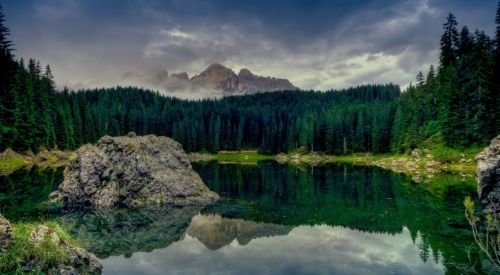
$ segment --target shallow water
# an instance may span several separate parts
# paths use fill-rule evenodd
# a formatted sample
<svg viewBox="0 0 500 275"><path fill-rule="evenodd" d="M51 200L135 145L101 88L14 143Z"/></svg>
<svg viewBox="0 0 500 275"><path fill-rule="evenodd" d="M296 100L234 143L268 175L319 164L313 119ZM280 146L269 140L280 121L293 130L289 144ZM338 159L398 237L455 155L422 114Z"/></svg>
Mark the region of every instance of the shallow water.
<svg viewBox="0 0 500 275"><path fill-rule="evenodd" d="M481 272L481 262L474 251L470 252L473 266L467 255L468 248L473 242L468 225L463 215L463 197L476 194L473 180L450 176L435 179L434 184L417 184L405 176L374 168L333 165L318 167L293 167L270 162L262 162L257 165L222 165L212 162L193 165L208 186L223 197L219 202L205 207L172 208L153 211L123 209L90 213L76 213L55 217L67 231L85 247L99 257L104 267L104 274L435 274L467 272L473 267ZM26 185L30 178L48 184L39 183L36 190L17 192L42 198L60 182L60 171L38 171L19 172L12 176L0 178L0 183L22 181ZM17 203L27 203L12 196L6 199L5 192L14 192L16 185L11 183L8 188L0 185L0 204L13 219L20 216L42 215L43 199L37 204L34 199L25 209L9 210Z"/></svg>

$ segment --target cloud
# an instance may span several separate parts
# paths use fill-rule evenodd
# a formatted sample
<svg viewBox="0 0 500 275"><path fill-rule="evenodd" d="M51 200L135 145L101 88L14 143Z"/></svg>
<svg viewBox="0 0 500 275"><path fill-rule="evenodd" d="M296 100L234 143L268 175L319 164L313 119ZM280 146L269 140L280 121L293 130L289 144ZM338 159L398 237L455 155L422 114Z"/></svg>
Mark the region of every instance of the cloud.
<svg viewBox="0 0 500 275"><path fill-rule="evenodd" d="M464 1L424 0L379 0L357 1L332 0L290 1L283 0L261 1L208 0L204 1L186 0L150 1L128 0L121 1L33 0L21 1L7 0L4 4L8 24L11 28L18 55L25 57L35 57L52 66L59 87L76 83L89 87L133 84L164 89L169 86L150 85L156 71L166 70L179 72L186 71L191 75L199 73L214 61L235 69L248 68L256 74L287 78L302 89L321 89L342 88L360 83L391 82L406 85L412 81L419 70L426 70L431 63L436 63L442 23L450 10L457 14L459 22L491 32L494 28L495 1ZM144 76L133 80L121 77L127 72L135 72Z"/></svg>
<svg viewBox="0 0 500 275"><path fill-rule="evenodd" d="M413 244L409 231L405 228L398 234L368 233L341 227L321 226L297 226L287 235L256 238L252 240L247 244L241 245L235 240L230 244L215 251L210 250L197 240L188 234L181 240L166 248L153 251L149 253L134 253L131 257L115 256L102 260L104 267L104 272L111 271L121 274L134 274L145 272L152 274L162 274L167 270L175 274L290 274L384 274L388 273L403 274L442 274L444 270L442 259L438 262L431 261L423 262L420 257L418 246L422 239L417 239L417 245ZM434 251L430 251L429 259L433 258Z"/></svg>

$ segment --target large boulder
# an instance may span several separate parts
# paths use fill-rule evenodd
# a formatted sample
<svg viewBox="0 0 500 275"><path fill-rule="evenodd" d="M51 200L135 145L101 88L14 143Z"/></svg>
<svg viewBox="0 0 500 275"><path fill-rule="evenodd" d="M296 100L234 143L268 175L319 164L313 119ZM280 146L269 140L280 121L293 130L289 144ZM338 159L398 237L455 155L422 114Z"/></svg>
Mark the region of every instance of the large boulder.
<svg viewBox="0 0 500 275"><path fill-rule="evenodd" d="M180 144L170 138L151 135L147 136L136 136L132 133L125 137L112 137L106 136L100 139L96 146L87 144L76 151L76 157L69 163L64 172L64 180L57 191L50 195L51 201L58 203L65 209L103 209L116 207L121 205L130 207L176 205L176 206L197 205L213 202L218 199L218 195L207 188L199 176L192 168Z"/></svg>
<svg viewBox="0 0 500 275"><path fill-rule="evenodd" d="M12 241L13 236L12 233L12 227L9 221L6 219L0 214L0 254L4 252L10 244Z"/></svg>
<svg viewBox="0 0 500 275"><path fill-rule="evenodd" d="M490 146L486 148L476 156L477 166L476 171L478 183L478 193L480 198L485 205L485 211L491 213L496 216L500 216L500 135L491 141Z"/></svg>

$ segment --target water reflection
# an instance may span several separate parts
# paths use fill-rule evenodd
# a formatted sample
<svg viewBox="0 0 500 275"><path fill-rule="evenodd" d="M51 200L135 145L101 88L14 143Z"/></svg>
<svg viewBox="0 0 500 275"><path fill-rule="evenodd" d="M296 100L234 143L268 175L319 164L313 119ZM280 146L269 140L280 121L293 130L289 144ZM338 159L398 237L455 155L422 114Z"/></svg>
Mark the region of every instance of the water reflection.
<svg viewBox="0 0 500 275"><path fill-rule="evenodd" d="M4 175L0 176L0 212L7 218L12 221L24 218L32 219L36 219L46 215L47 211L47 202L49 194L53 191L55 191L63 179L63 168L51 169L44 169L34 166L29 169L20 169L8 175Z"/></svg>
<svg viewBox="0 0 500 275"><path fill-rule="evenodd" d="M113 255L122 255L128 257L137 252L147 252L166 247L182 238L193 216L200 212L201 207L184 207L182 208L170 208L151 210L118 209L112 210L91 212L82 212L70 213L57 218L62 227L73 237L78 240L80 245L100 258L106 258Z"/></svg>
<svg viewBox="0 0 500 275"><path fill-rule="evenodd" d="M251 221L247 221L240 219L231 219L222 217L219 215L197 215L192 219L187 231L188 235L195 238L206 246L209 250L217 250L231 244L236 240L240 246L246 245L252 240L257 238L270 237L282 235L287 235L294 227L274 224L258 223Z"/></svg>
<svg viewBox="0 0 500 275"><path fill-rule="evenodd" d="M103 261L105 274L261 274L419 274L442 274L444 270L441 260L422 262L418 249L412 241L409 230L405 228L398 234L369 233L337 226L318 225L314 226L296 226L284 235L254 236L250 242L242 244L235 240L214 251L196 236L192 236L189 229L184 238L166 248L147 253L137 253L128 259L121 256L108 258ZM213 228L212 223L220 223L220 216L195 216L196 223L203 221L207 223L207 228L215 229L215 236L222 236L225 231ZM252 224L253 231L258 231L259 224ZM261 229L266 231L269 225L263 224ZM422 241L417 239L417 244Z"/></svg>
<svg viewBox="0 0 500 275"><path fill-rule="evenodd" d="M475 184L449 175L436 178L434 183L426 185L413 183L409 177L374 168L329 165L312 169L281 165L274 162L262 162L255 166L223 165L212 163L193 165L208 186L223 196L222 200L206 207L167 208L159 210L130 210L122 209L89 213L72 213L54 218L83 246L102 259L105 274L161 274L170 273L193 274L253 274L257 273L280 274L387 274L420 274L463 273L472 267L481 272L481 261L476 252L472 251L469 258L468 250L473 241L463 213L462 199L468 195L475 196ZM8 176L0 177L0 209L11 219L44 215L44 205L50 192L55 189L62 179L62 170L42 170L34 168L30 170L20 170Z"/></svg>

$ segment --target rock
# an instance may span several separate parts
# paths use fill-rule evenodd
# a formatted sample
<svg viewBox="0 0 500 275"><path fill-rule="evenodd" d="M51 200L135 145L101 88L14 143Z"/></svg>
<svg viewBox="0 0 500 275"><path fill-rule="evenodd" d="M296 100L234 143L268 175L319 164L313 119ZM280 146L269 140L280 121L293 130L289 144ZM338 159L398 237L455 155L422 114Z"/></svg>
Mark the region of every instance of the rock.
<svg viewBox="0 0 500 275"><path fill-rule="evenodd" d="M271 77L264 77L255 75L247 69L241 69L238 75L238 91L247 93L251 92L268 91L293 90L300 90L293 85L290 81L286 79L282 79Z"/></svg>
<svg viewBox="0 0 500 275"><path fill-rule="evenodd" d="M204 204L212 202L218 199L218 195L207 188L199 176L192 168L180 144L170 138L151 135L147 136L134 136L130 137L102 137L95 146L88 144L83 146L76 151L76 157L69 163L64 172L64 180L57 191L49 196L53 203L58 203L65 209L103 209L116 207L121 205L130 207L175 205L179 206Z"/></svg>
<svg viewBox="0 0 500 275"><path fill-rule="evenodd" d="M87 271L91 273L96 273L100 274L102 271L102 264L100 264L97 258L92 254L81 248L70 248L69 250L69 254L70 262L71 266L79 268L83 268Z"/></svg>
<svg viewBox="0 0 500 275"><path fill-rule="evenodd" d="M299 88L293 85L289 80L270 77L264 77L252 74L248 69L241 69L237 76L236 73L230 69L219 64L216 63L211 65L204 71L190 79L189 82L195 87L223 91L227 94L238 93L247 93L264 92L290 90L299 90Z"/></svg>
<svg viewBox="0 0 500 275"><path fill-rule="evenodd" d="M185 72L181 72L183 73L172 73L170 77L172 78L176 78L176 79L188 81L189 79L189 77L187 73Z"/></svg>
<svg viewBox="0 0 500 275"><path fill-rule="evenodd" d="M236 91L238 87L238 79L236 74L230 69L216 63L211 65L205 70L198 75L194 76L190 81L194 86L202 88L206 88L215 90L230 91Z"/></svg>
<svg viewBox="0 0 500 275"><path fill-rule="evenodd" d="M38 246L48 239L50 241L55 245L64 250L68 253L69 259L68 265L61 265L56 268L58 274L80 274L75 270L80 269L92 274L100 274L102 271L102 266L94 255L81 248L71 246L70 244L63 239L55 232L44 225L39 225L31 234L28 240ZM30 260L24 267L25 271L37 270L37 264Z"/></svg>
<svg viewBox="0 0 500 275"><path fill-rule="evenodd" d="M476 171L478 183L478 193L480 198L485 205L485 211L491 213L500 218L500 135L491 141L490 146L486 148L476 156L477 166Z"/></svg>
<svg viewBox="0 0 500 275"><path fill-rule="evenodd" d="M6 219L0 214L0 254L4 252L10 244L11 243L13 238L12 231L12 227L9 221Z"/></svg>
<svg viewBox="0 0 500 275"><path fill-rule="evenodd" d="M419 158L422 156L422 151L419 149L414 149L413 151L412 149L411 155L412 157Z"/></svg>
<svg viewBox="0 0 500 275"><path fill-rule="evenodd" d="M40 245L45 239L45 238L49 232L49 228L47 226L41 225L40 225L30 234L29 241L37 245Z"/></svg>
<svg viewBox="0 0 500 275"><path fill-rule="evenodd" d="M79 275L79 273L74 267L65 265L61 265L63 266L59 266L58 269L57 274L60 275Z"/></svg>

